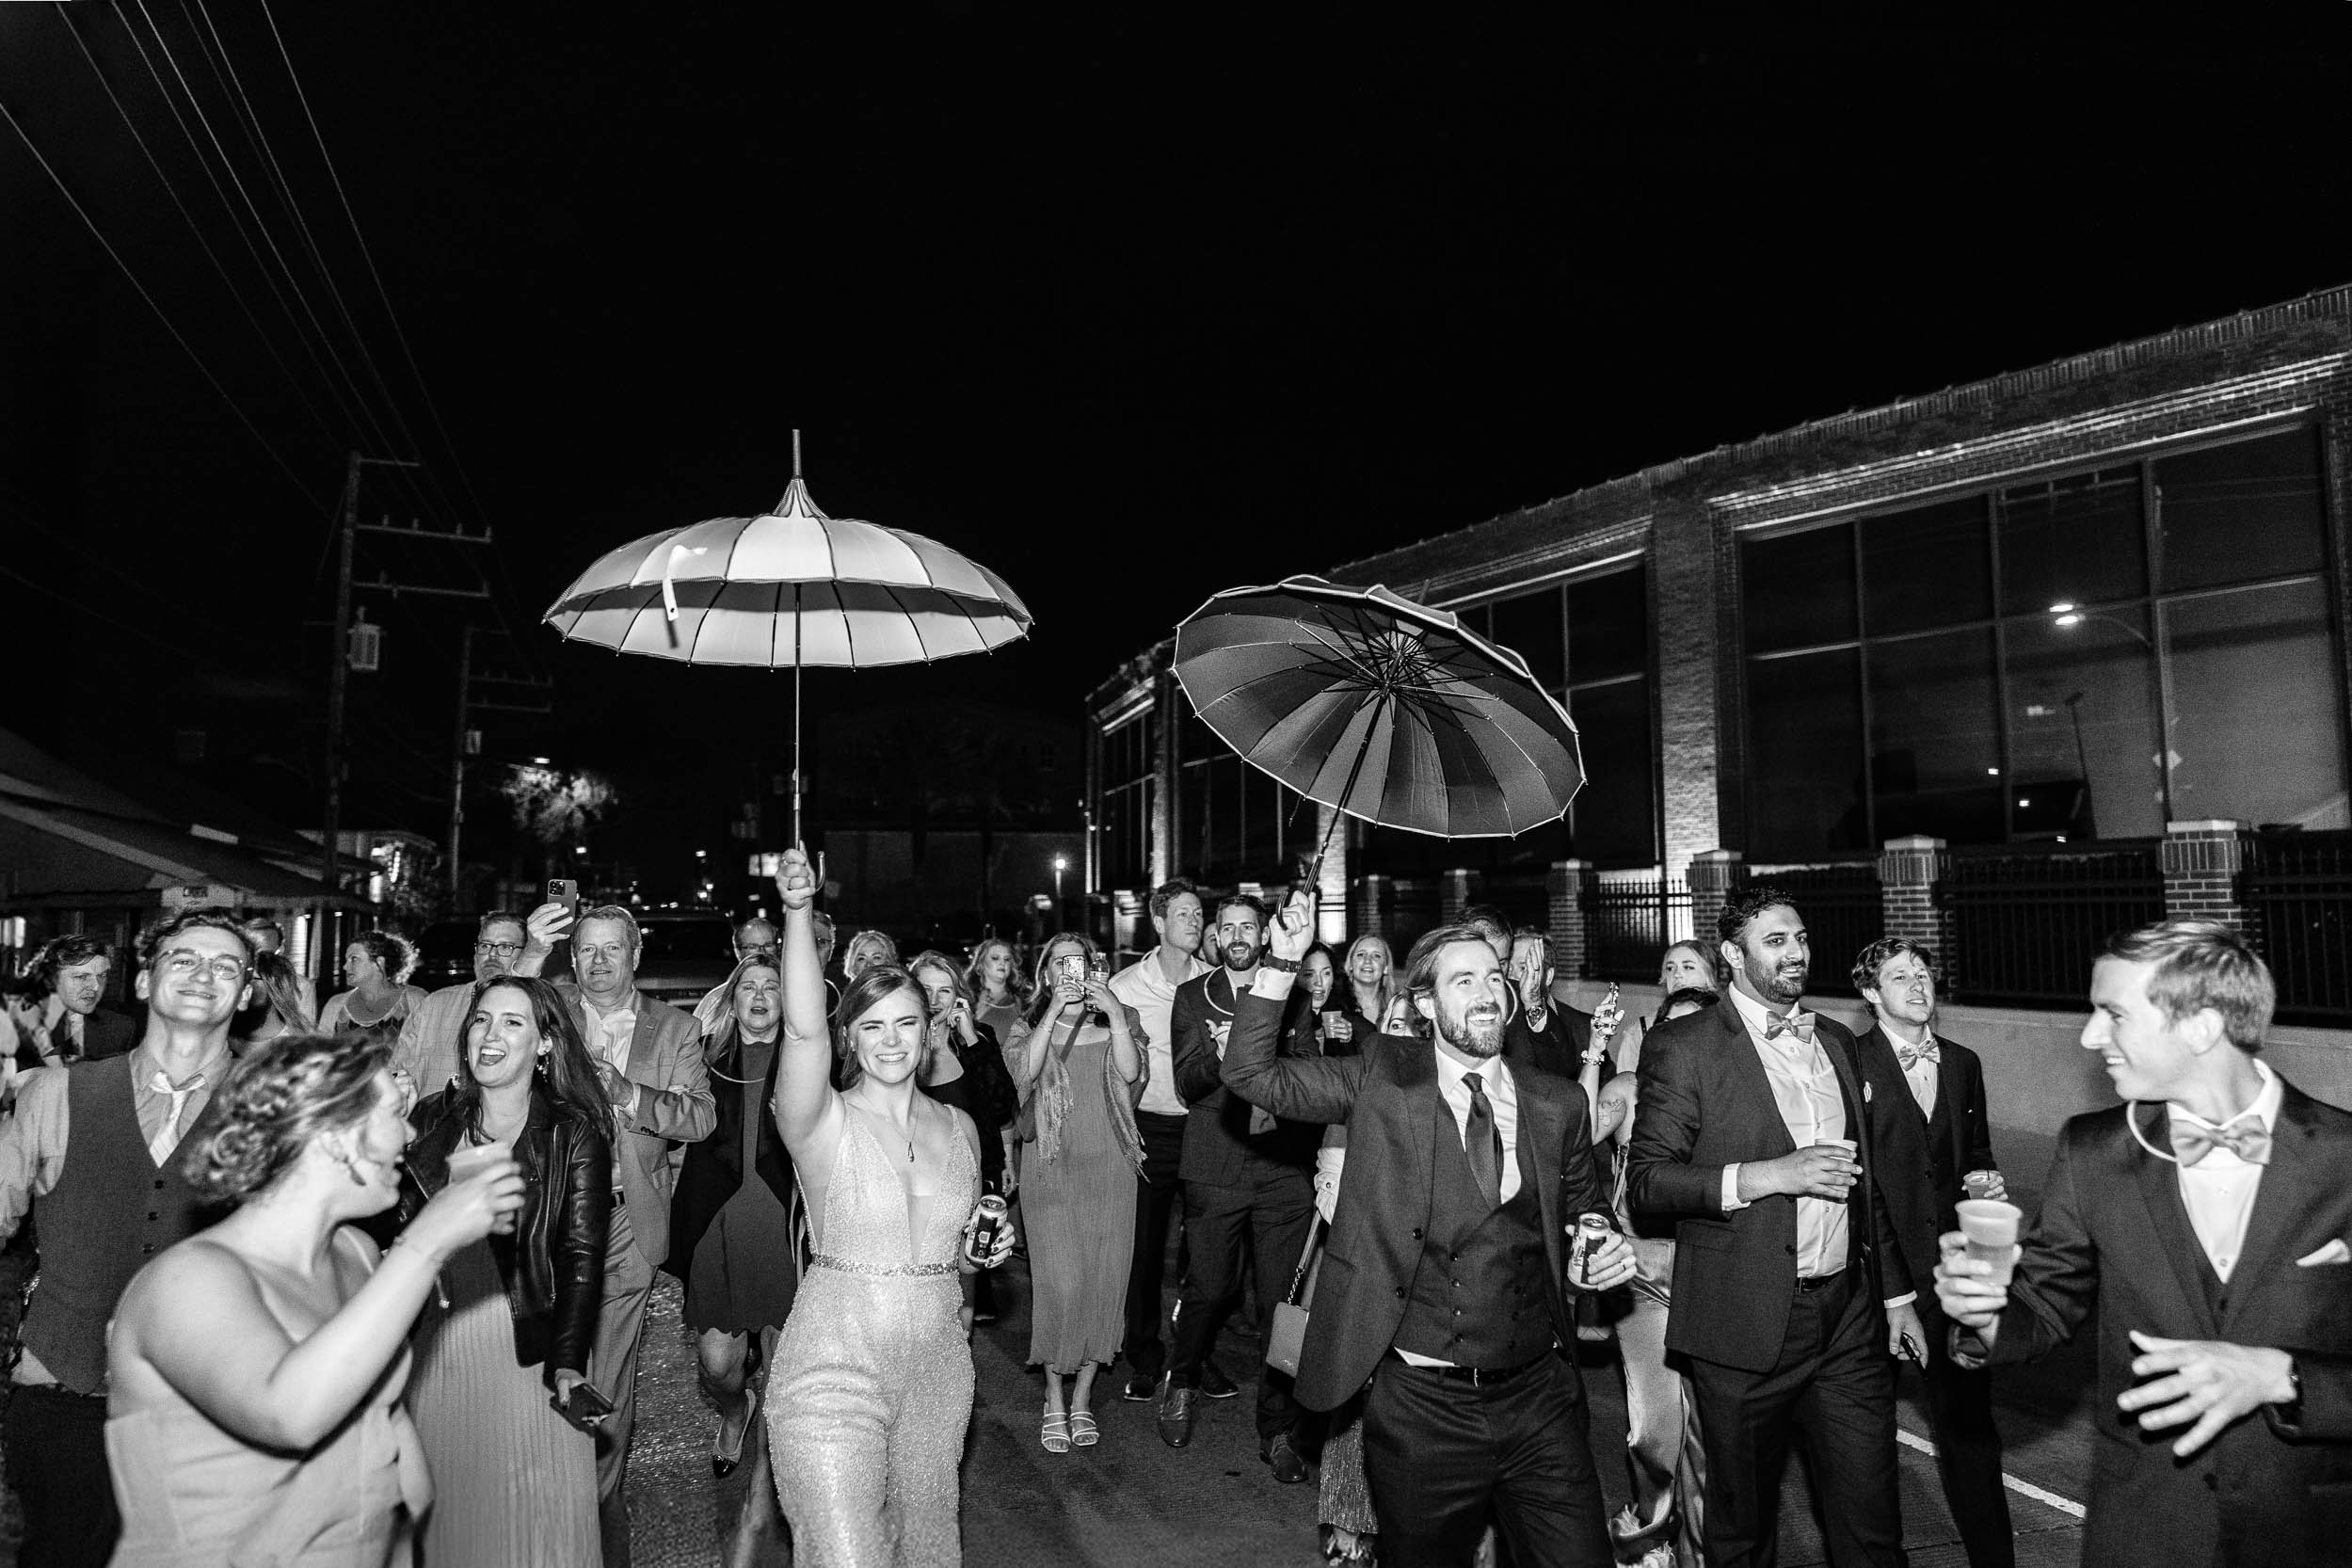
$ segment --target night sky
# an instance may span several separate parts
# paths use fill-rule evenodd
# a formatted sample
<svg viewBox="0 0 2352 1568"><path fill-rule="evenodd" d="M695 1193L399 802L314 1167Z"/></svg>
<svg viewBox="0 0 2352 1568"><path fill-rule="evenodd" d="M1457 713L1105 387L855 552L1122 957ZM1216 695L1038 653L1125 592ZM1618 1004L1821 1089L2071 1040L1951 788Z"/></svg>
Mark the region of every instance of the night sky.
<svg viewBox="0 0 2352 1568"><path fill-rule="evenodd" d="M1075 719L1083 694L1218 588L1327 567L1715 444L2294 296L2352 278L2343 198L2352 5L2168 15L1969 8L1792 27L1763 19L1648 24L1482 20L1467 7L1287 22L1266 8L559 6L279 1L273 16L423 376L409 374L257 0L0 5L0 100L230 395L212 390L6 123L0 139L0 600L15 631L15 718L40 737L104 713L128 748L224 696L315 749L327 542L346 447L428 460L424 477L371 476L367 510L497 530L496 586L523 627L588 560L634 535L774 504L801 426L811 494L826 510L934 534L1006 575L1039 618L1029 647L905 675L812 675L812 708L978 696ZM568 648L538 631L527 654L559 682L553 719L488 721L492 754L552 751L622 777L748 765L787 726L784 679L698 672ZM358 755L429 832L456 654L449 606L360 599L392 630L389 671L365 696ZM90 704L38 696L40 649L84 670ZM448 571L446 549L367 559L397 572ZM657 812L639 853L681 826Z"/></svg>

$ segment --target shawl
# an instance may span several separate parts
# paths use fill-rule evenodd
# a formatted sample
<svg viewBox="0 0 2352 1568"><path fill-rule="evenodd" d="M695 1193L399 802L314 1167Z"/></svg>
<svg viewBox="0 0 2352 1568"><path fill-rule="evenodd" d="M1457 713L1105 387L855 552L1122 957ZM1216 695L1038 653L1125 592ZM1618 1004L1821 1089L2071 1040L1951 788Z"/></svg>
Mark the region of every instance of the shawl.
<svg viewBox="0 0 2352 1568"><path fill-rule="evenodd" d="M1037 1077L1019 1083L1025 1129L1032 1128L1042 1159L1056 1163L1061 1157L1060 1128L1074 1104L1075 1088L1065 1060L1080 1034L1090 1029L1107 1031L1107 1025L1081 1022L1057 1050L1049 1040ZM1149 1055L1139 1016L1133 1008L1120 1003L1139 1062L1138 1078L1131 1083L1121 1080L1113 1052L1104 1054L1103 1090L1117 1141L1128 1162L1141 1172L1144 1154L1133 1112L1149 1075ZM1017 1080L1031 1030L1016 1029L1006 1052Z"/></svg>

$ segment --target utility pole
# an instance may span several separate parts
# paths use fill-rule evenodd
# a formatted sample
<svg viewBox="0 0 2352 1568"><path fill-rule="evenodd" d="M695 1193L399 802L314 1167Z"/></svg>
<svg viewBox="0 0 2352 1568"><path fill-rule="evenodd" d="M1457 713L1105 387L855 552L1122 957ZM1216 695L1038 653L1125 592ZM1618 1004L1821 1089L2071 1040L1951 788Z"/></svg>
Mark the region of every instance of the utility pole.
<svg viewBox="0 0 2352 1568"><path fill-rule="evenodd" d="M471 689L474 627L470 624L463 627L452 751L452 787L446 858L448 887L454 904L461 890L460 856L464 815L463 795L467 767Z"/></svg>

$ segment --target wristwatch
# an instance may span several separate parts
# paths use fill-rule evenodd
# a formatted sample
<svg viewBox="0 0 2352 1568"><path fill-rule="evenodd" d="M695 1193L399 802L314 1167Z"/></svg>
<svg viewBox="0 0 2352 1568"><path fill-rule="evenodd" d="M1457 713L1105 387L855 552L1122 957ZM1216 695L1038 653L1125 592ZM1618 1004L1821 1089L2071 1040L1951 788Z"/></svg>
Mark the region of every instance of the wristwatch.
<svg viewBox="0 0 2352 1568"><path fill-rule="evenodd" d="M1303 968L1300 960L1287 959L1269 954L1260 958L1261 966L1278 972L1296 974Z"/></svg>

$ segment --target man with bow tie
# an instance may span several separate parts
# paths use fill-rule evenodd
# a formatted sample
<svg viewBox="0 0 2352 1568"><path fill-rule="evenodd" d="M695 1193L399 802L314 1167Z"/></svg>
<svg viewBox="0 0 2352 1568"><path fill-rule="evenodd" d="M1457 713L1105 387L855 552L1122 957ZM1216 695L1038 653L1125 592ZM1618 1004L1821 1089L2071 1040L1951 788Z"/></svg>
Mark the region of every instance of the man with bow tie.
<svg viewBox="0 0 2352 1568"><path fill-rule="evenodd" d="M1896 1478L1894 1352L1924 1336L1877 1179L1877 1151L1852 1035L1800 1008L1811 956L1804 923L1787 895L1760 885L1732 896L1717 920L1723 967L1734 982L1715 1008L1664 1023L1645 1038L1639 1069L1639 1101L1627 1157L1629 1202L1637 1226L1677 1241L1665 1347L1687 1357L1706 1461L1704 1538L1709 1564L1768 1567L1777 1560L1778 1495L1793 1435L1805 1437L1832 1568L1904 1562Z"/></svg>
<svg viewBox="0 0 2352 1568"><path fill-rule="evenodd" d="M2092 1478L2082 1553L2086 1563L2154 1562L2252 1568L2344 1561L2352 1534L2352 1115L2305 1096L2258 1058L2276 999L2269 970L2235 931L2218 923L2175 920L2114 939L2095 964L2083 1048L2099 1052L2122 1105L2072 1118L2061 1135L2040 1208L2006 1287L1949 1232L1936 1276L1941 1307L1995 1364L2024 1361L2069 1341L2095 1315L2099 1368Z"/></svg>
<svg viewBox="0 0 2352 1568"><path fill-rule="evenodd" d="M1937 1237L1957 1227L1957 1205L1964 1197L2007 1197L1991 1148L1983 1070L1975 1051L1932 1032L1937 996L1934 954L1929 950L1902 937L1884 937L1863 949L1852 968L1852 983L1875 1014L1875 1024L1856 1044L1878 1157L1877 1180L1901 1251L1901 1274L1918 1293L1924 1337L1917 1349L1944 1490L1972 1568L2012 1568L2015 1553L1989 1374L1949 1356L1947 1324L1934 1302Z"/></svg>

